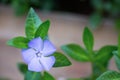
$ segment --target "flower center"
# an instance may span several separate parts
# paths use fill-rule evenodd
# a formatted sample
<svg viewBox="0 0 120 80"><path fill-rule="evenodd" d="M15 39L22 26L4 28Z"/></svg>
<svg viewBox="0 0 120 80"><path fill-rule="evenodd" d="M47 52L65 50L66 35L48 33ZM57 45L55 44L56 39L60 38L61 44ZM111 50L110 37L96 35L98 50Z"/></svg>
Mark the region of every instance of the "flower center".
<svg viewBox="0 0 120 80"><path fill-rule="evenodd" d="M37 57L41 57L42 55L42 53L38 52L36 54Z"/></svg>

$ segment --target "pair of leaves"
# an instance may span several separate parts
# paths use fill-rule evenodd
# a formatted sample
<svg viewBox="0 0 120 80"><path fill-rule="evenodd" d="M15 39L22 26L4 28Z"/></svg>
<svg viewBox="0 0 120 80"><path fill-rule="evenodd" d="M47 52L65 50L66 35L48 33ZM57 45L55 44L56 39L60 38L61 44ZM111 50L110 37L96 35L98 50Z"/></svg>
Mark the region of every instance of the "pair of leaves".
<svg viewBox="0 0 120 80"><path fill-rule="evenodd" d="M72 44L64 45L61 47L64 52L66 53L72 58L78 61L83 61L84 62L92 60L90 58L91 56L89 55L92 55L93 50L94 40L93 36L90 30L86 27L85 28L83 34L83 41L85 46L87 50L88 51L85 50L80 46L76 44Z"/></svg>
<svg viewBox="0 0 120 80"><path fill-rule="evenodd" d="M83 41L85 46L87 50L88 51L85 50L80 46L76 44L70 44L64 45L60 48L72 58L77 61L83 61L81 62L91 61L91 57L95 62L99 62L100 64L104 64L105 66L105 63L107 67L107 64L111 57L113 56L112 51L116 50L118 48L115 46L110 45L102 47L101 49L97 51L98 52L93 51L94 42L94 38L90 30L86 27L85 28L83 34Z"/></svg>
<svg viewBox="0 0 120 80"><path fill-rule="evenodd" d="M26 35L28 39L32 39L36 37L41 37L43 39L47 36L50 24L50 22L51 21L47 20L46 21L42 23L38 16L32 8L31 8L28 14L26 21L25 29Z"/></svg>
<svg viewBox="0 0 120 80"><path fill-rule="evenodd" d="M102 75L96 79L97 80L120 80L120 73L119 73L115 71L108 71L104 73Z"/></svg>
<svg viewBox="0 0 120 80"><path fill-rule="evenodd" d="M28 38L22 37L16 37L8 41L7 44L14 47L19 48L28 48L28 45L27 45L30 40L36 37L42 37L40 38L45 39L48 33L49 28L50 24L50 22L51 21L47 20L46 21L42 23L38 16L32 8L31 8L29 12L26 20L25 29L26 37Z"/></svg>

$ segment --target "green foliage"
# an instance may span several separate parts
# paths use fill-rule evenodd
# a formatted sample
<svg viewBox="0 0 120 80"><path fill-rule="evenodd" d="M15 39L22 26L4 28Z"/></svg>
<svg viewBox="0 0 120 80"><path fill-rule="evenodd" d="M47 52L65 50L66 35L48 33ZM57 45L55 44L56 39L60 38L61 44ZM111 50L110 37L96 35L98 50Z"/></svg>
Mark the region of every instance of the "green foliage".
<svg viewBox="0 0 120 80"><path fill-rule="evenodd" d="M96 12L97 13L93 13L90 17L90 21L89 19L90 25L90 27L94 29L97 27L99 27L101 23L102 19L102 15L100 13Z"/></svg>
<svg viewBox="0 0 120 80"><path fill-rule="evenodd" d="M119 73L115 71L108 71L104 73L98 78L95 80L120 80L120 73Z"/></svg>
<svg viewBox="0 0 120 80"><path fill-rule="evenodd" d="M47 72L45 70L42 80L55 80L55 78Z"/></svg>
<svg viewBox="0 0 120 80"><path fill-rule="evenodd" d="M83 41L86 48L87 49L84 49L80 46L76 44L71 44L63 45L61 48L63 51L73 59L77 61L84 62L88 61L89 62L91 63L92 69L92 73L90 77L85 79L86 78L81 79L83 78L73 79L74 80L96 80L96 78L106 71L108 70L108 64L113 55L113 53L112 52L116 50L117 50L117 46L110 45L104 46L98 50L96 51L93 50L94 42L94 38L92 33L86 26L83 32Z"/></svg>
<svg viewBox="0 0 120 80"><path fill-rule="evenodd" d="M100 49L95 56L95 58L96 62L100 62L99 63L104 65L108 64L108 62L111 58L113 55L113 53L112 52L116 50L117 50L117 46L108 45L110 46L105 46Z"/></svg>
<svg viewBox="0 0 120 80"><path fill-rule="evenodd" d="M69 45L65 45L60 48L63 50L66 54L67 52L67 56L68 55L72 58L77 61L84 61L82 62L90 61L90 59L88 53L80 46L76 44L67 44Z"/></svg>
<svg viewBox="0 0 120 80"><path fill-rule="evenodd" d="M11 0L11 3L13 4L11 4L13 8L15 13L17 14L15 15L19 15L18 16L23 14L29 10L30 5L29 5L27 0ZM22 5L22 6L21 7L21 5Z"/></svg>
<svg viewBox="0 0 120 80"><path fill-rule="evenodd" d="M120 57L119 57L117 52L114 52L114 58L118 69L120 70Z"/></svg>
<svg viewBox="0 0 120 80"><path fill-rule="evenodd" d="M90 30L86 27L84 28L83 37L83 41L85 46L89 53L91 53L93 50L94 43L94 39L92 34Z"/></svg>
<svg viewBox="0 0 120 80"><path fill-rule="evenodd" d="M70 66L71 64L71 63L65 55L59 52L56 52L52 55L55 56L56 60L56 61L53 67L59 67Z"/></svg>
<svg viewBox="0 0 120 80"><path fill-rule="evenodd" d="M42 22L41 21L38 16L33 9L32 7L29 12L26 20L25 31L26 35L28 39L33 39L35 37L35 33L38 28Z"/></svg>
<svg viewBox="0 0 120 80"><path fill-rule="evenodd" d="M42 77L40 73L41 72L37 72L27 71L25 75L24 80L42 80Z"/></svg>
<svg viewBox="0 0 120 80"><path fill-rule="evenodd" d="M18 63L17 66L19 70L22 74L26 74L26 73L28 70L28 66L25 64L21 62L22 63Z"/></svg>
<svg viewBox="0 0 120 80"><path fill-rule="evenodd" d="M18 48L28 48L28 44L29 40L27 38L23 37L16 37L12 39L7 42L8 45L11 46Z"/></svg>
<svg viewBox="0 0 120 80"><path fill-rule="evenodd" d="M29 41L33 39L33 38L40 37L44 40L45 39L49 36L46 35L48 35L48 31L50 26L50 21L48 20L42 23L38 16L33 9L34 8L31 8L28 14L26 21L25 28L26 38L24 37L16 37L8 41L7 44L14 47L23 49L24 48L28 48L28 45ZM28 66L26 64L22 63L18 63L18 65L17 65L19 70L24 76L24 80L55 80L53 76L46 72L38 72L28 71ZM52 55L55 56L56 60L55 65L54 63L54 67L62 67L71 65L71 63L66 56L65 57L62 53L58 52L56 52Z"/></svg>
<svg viewBox="0 0 120 80"><path fill-rule="evenodd" d="M45 39L46 35L47 36L50 24L50 21L48 20L44 22L40 25L35 34L35 37L42 37L40 38Z"/></svg>

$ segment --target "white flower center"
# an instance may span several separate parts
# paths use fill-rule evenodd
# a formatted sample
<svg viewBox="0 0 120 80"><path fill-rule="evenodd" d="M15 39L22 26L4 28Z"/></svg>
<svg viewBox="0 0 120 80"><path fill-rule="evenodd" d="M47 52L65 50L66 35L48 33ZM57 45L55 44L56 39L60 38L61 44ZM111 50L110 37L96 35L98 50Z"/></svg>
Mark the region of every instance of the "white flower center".
<svg viewBox="0 0 120 80"><path fill-rule="evenodd" d="M37 57L41 57L42 55L42 53L38 52L36 54Z"/></svg>
<svg viewBox="0 0 120 80"><path fill-rule="evenodd" d="M39 51L33 48L33 51L34 49L37 53L36 54L37 57L41 57L42 55L43 54Z"/></svg>

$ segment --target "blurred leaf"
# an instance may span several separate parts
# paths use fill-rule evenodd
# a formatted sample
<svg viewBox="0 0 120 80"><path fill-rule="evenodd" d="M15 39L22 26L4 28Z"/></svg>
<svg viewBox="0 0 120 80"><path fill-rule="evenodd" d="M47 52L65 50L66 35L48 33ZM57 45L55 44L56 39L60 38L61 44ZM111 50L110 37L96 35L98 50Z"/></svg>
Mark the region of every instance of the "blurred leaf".
<svg viewBox="0 0 120 80"><path fill-rule="evenodd" d="M25 27L26 25L25 29L26 35L28 39L33 39L35 37L35 33L38 28L42 22L41 21L38 16L33 9L34 8L31 8L28 14L26 21L26 23Z"/></svg>
<svg viewBox="0 0 120 80"><path fill-rule="evenodd" d="M21 37L16 37L12 39L7 42L8 45L11 46L18 48L28 48L28 44L29 40L26 38L19 36Z"/></svg>
<svg viewBox="0 0 120 80"><path fill-rule="evenodd" d="M119 73L115 71L108 71L104 73L102 75L96 79L97 80L120 80L120 73Z"/></svg>
<svg viewBox="0 0 120 80"><path fill-rule="evenodd" d="M40 72L36 72L28 71L27 72L25 75L24 80L43 80L41 75Z"/></svg>
<svg viewBox="0 0 120 80"><path fill-rule="evenodd" d="M83 48L76 44L67 44L69 45L65 45L60 48L68 55L75 60L84 62L89 61L90 61L89 56Z"/></svg>
<svg viewBox="0 0 120 80"><path fill-rule="evenodd" d="M90 17L90 22L89 20L90 24L90 28L91 27L94 29L99 26L102 20L102 16L101 13L95 12L97 13L93 13Z"/></svg>
<svg viewBox="0 0 120 80"><path fill-rule="evenodd" d="M26 74L26 73L28 70L28 68L26 64L22 63L18 63L17 66L19 70L22 74Z"/></svg>
<svg viewBox="0 0 120 80"><path fill-rule="evenodd" d="M93 50L94 42L94 40L93 35L91 31L86 27L84 29L83 36L83 40L84 44L90 54Z"/></svg>
<svg viewBox="0 0 120 80"><path fill-rule="evenodd" d="M55 56L56 60L55 65L54 63L54 67L59 67L70 66L71 64L71 63L66 56L65 57L62 53L58 52L56 52L52 55Z"/></svg>
<svg viewBox="0 0 120 80"><path fill-rule="evenodd" d="M118 56L118 52L116 51L114 51L114 58L118 69L120 70L120 57Z"/></svg>
<svg viewBox="0 0 120 80"><path fill-rule="evenodd" d="M46 35L47 36L50 24L50 21L48 20L44 22L40 25L35 34L35 37L42 37L40 38L45 39Z"/></svg>
<svg viewBox="0 0 120 80"><path fill-rule="evenodd" d="M117 31L119 32L120 30L120 19L116 19L115 22L115 26Z"/></svg>
<svg viewBox="0 0 120 80"><path fill-rule="evenodd" d="M16 15L19 16L20 16L26 13L29 9L30 5L27 3L30 3L26 0L11 0L12 2L12 6L14 9ZM21 5L22 5L22 6L21 7Z"/></svg>
<svg viewBox="0 0 120 80"><path fill-rule="evenodd" d="M110 46L105 46L100 49L97 53L95 57L96 62L100 62L98 63L102 64L106 65L113 55L112 52L116 50L117 50L117 46L116 46L108 45Z"/></svg>
<svg viewBox="0 0 120 80"><path fill-rule="evenodd" d="M45 70L44 75L42 80L55 80L55 78L47 72Z"/></svg>
<svg viewBox="0 0 120 80"><path fill-rule="evenodd" d="M91 0L92 5L97 11L101 11L103 8L103 1L101 0Z"/></svg>

